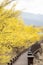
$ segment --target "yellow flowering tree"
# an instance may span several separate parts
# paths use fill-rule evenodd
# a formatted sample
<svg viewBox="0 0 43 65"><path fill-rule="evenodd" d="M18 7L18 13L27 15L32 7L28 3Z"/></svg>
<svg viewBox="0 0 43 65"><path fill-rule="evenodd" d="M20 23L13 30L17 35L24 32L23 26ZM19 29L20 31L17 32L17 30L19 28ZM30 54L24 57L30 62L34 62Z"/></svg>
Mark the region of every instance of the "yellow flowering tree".
<svg viewBox="0 0 43 65"><path fill-rule="evenodd" d="M12 9L8 10L4 9L5 6L11 2L12 1L7 0L3 0L5 1L1 3L3 4L0 5L0 64L3 64L1 65L5 64L4 65L7 63L11 60L9 59L12 59L13 55L15 57L17 55L16 50L15 48L19 48L19 51L22 52L21 50L27 49L28 47L35 43L35 42L40 40L40 36L39 36L38 32L40 32L40 30L31 25L32 26L26 26L23 22L22 18L20 16L20 11L13 11ZM23 48L23 49L20 48L24 47Z"/></svg>

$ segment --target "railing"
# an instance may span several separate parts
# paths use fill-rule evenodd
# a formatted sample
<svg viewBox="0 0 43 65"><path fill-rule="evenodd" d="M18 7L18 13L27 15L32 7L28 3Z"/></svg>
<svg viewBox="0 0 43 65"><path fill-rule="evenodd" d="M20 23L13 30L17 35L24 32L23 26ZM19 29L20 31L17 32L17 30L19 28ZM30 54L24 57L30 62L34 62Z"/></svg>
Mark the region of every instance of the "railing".
<svg viewBox="0 0 43 65"><path fill-rule="evenodd" d="M42 49L40 43L37 42L29 48L28 57L28 65L33 65L34 56L38 53L36 52L40 52L40 55L42 53Z"/></svg>
<svg viewBox="0 0 43 65"><path fill-rule="evenodd" d="M15 61L18 59L19 56L23 53L28 50L28 55L27 58L28 58L28 65L33 65L33 60L34 60L34 57L37 52L39 52L42 53L42 49L41 49L41 46L40 43L37 42L33 45L31 47L20 53L15 58L12 58L12 60L11 59L9 63L7 63L7 65L13 65L13 63L15 63ZM28 49L29 49L29 50Z"/></svg>

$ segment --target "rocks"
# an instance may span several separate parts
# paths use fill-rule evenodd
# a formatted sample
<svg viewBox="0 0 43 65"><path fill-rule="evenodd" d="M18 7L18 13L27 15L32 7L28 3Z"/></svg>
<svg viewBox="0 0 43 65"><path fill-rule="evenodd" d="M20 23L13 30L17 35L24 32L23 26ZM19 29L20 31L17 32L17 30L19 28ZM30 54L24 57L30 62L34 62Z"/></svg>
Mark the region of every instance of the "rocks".
<svg viewBox="0 0 43 65"><path fill-rule="evenodd" d="M43 43L41 43L42 53L41 55L39 52L36 54L37 58L35 57L33 62L34 64L32 65L43 65Z"/></svg>

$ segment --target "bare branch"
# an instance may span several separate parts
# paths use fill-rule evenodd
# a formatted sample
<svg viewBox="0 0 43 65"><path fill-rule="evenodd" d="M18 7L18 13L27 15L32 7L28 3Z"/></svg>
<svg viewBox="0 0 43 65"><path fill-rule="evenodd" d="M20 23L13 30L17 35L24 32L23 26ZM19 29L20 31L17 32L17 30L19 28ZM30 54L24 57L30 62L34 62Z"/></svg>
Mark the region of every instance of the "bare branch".
<svg viewBox="0 0 43 65"><path fill-rule="evenodd" d="M8 1L3 4L3 2L0 7L4 7L11 3L13 1L14 1L16 0L13 0L9 1Z"/></svg>

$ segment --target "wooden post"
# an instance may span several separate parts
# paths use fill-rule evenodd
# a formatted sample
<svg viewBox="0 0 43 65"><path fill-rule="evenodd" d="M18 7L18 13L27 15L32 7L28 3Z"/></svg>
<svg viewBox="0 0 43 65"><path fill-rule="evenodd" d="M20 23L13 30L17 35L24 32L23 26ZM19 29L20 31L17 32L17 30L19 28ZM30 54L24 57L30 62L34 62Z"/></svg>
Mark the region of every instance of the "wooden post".
<svg viewBox="0 0 43 65"><path fill-rule="evenodd" d="M7 63L7 65L10 65L10 63Z"/></svg>
<svg viewBox="0 0 43 65"><path fill-rule="evenodd" d="M11 59L10 61L10 65L14 64L13 63Z"/></svg>
<svg viewBox="0 0 43 65"><path fill-rule="evenodd" d="M28 65L33 65L33 61L34 57L31 51L29 51L28 54Z"/></svg>

